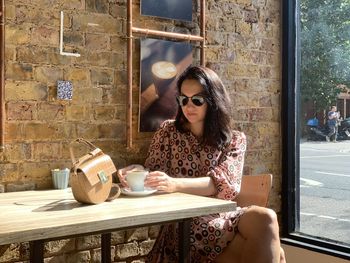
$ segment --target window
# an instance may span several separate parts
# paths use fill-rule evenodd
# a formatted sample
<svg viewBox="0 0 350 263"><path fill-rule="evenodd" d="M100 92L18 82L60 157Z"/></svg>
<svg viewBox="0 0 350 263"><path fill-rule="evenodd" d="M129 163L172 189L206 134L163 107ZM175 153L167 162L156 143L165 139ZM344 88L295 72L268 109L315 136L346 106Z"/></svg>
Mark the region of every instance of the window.
<svg viewBox="0 0 350 263"><path fill-rule="evenodd" d="M331 129L327 125L329 106L337 106L336 112L340 111L340 115L345 120L349 115L348 104L350 100L350 0L292 0L294 1L283 1L283 93L282 97L283 153L283 231L285 242L345 258L350 259L350 147L350 138L345 131L338 129L338 138L331 134ZM338 143L329 142L325 139L338 139Z"/></svg>

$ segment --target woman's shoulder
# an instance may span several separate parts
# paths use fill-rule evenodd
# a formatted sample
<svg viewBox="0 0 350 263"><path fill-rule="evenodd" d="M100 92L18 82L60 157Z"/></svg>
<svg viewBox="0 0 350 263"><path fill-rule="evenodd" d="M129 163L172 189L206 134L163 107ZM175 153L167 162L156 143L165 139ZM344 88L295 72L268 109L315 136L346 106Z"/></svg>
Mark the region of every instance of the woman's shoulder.
<svg viewBox="0 0 350 263"><path fill-rule="evenodd" d="M233 130L232 133L232 140L236 141L242 139L246 139L246 137L244 133L240 131L236 130Z"/></svg>
<svg viewBox="0 0 350 263"><path fill-rule="evenodd" d="M246 135L242 132L237 130L233 130L232 132L232 136L231 145L237 146L238 145L243 145L245 146L247 142L246 141Z"/></svg>
<svg viewBox="0 0 350 263"><path fill-rule="evenodd" d="M159 128L156 133L161 134L159 135L164 135L168 136L172 133L176 132L176 130L175 121L170 119L171 120L166 120L162 122Z"/></svg>
<svg viewBox="0 0 350 263"><path fill-rule="evenodd" d="M160 129L170 131L170 130L174 130L175 128L175 120L168 119L170 120L166 120L162 122L159 128Z"/></svg>
<svg viewBox="0 0 350 263"><path fill-rule="evenodd" d="M162 122L159 127L156 131L153 136L153 140L159 141L157 140L163 140L174 136L173 134L177 132L175 125L174 120L166 120Z"/></svg>

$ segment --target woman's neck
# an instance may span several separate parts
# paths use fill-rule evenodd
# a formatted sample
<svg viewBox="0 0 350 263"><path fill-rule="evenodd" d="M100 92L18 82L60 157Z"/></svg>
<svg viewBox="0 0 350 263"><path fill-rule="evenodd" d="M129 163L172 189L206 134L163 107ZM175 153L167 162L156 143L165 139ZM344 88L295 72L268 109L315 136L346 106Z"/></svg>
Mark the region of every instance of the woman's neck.
<svg viewBox="0 0 350 263"><path fill-rule="evenodd" d="M198 139L202 139L204 127L204 124L202 123L197 123L195 124L189 124L189 128L192 134Z"/></svg>

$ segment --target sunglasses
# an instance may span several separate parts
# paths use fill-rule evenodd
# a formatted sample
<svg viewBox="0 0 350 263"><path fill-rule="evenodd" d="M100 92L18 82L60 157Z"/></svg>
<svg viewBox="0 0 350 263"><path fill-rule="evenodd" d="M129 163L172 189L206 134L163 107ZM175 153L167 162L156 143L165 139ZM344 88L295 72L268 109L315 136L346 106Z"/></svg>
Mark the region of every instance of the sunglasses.
<svg viewBox="0 0 350 263"><path fill-rule="evenodd" d="M184 95L180 95L176 97L178 104L182 107L187 105L189 101L190 98L192 102L195 106L202 106L205 102L205 97L204 97L200 95L195 95L191 97L188 97Z"/></svg>

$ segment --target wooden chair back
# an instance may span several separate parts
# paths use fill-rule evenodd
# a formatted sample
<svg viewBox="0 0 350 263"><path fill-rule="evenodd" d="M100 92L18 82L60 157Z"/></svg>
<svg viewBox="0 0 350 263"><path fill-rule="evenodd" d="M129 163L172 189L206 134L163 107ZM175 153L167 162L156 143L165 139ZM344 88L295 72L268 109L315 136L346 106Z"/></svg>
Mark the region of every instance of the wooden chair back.
<svg viewBox="0 0 350 263"><path fill-rule="evenodd" d="M250 205L254 205L266 207L268 202L269 195L272 185L272 174L260 174L256 175L242 175L241 189L239 194L235 200L240 207L245 207Z"/></svg>

